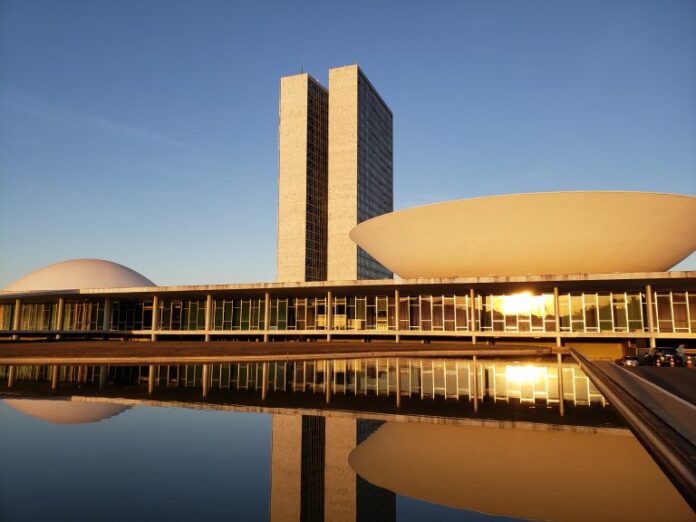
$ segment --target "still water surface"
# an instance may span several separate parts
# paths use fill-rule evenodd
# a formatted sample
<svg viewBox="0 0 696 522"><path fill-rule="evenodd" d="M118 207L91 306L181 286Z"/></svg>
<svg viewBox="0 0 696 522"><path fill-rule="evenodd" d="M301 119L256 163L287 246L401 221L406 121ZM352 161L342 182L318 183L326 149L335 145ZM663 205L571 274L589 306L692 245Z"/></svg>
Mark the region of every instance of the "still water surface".
<svg viewBox="0 0 696 522"><path fill-rule="evenodd" d="M0 520L193 520L205 518L284 521L429 520L491 521L498 520L693 520L690 509L612 409L575 364L543 360L441 359L359 359L351 360L155 366L48 366L0 367L3 393L0 408ZM662 499L658 503L645 501L646 496Z"/></svg>

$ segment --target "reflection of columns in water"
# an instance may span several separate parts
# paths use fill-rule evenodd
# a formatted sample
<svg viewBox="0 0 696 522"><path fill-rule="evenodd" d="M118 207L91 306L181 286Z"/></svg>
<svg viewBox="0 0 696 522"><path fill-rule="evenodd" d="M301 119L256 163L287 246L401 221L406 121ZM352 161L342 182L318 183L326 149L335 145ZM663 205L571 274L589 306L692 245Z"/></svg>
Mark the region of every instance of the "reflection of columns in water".
<svg viewBox="0 0 696 522"><path fill-rule="evenodd" d="M474 402L474 412L478 412L479 403L478 378L478 373L477 356L474 355L472 359L471 372L472 370L472 391Z"/></svg>
<svg viewBox="0 0 696 522"><path fill-rule="evenodd" d="M332 361L326 360L324 363L324 376L325 398L326 404L330 404L331 396L333 379L332 366Z"/></svg>
<svg viewBox="0 0 696 522"><path fill-rule="evenodd" d="M401 400L401 372L400 361L397 357L396 362L396 406L400 408Z"/></svg>
<svg viewBox="0 0 696 522"><path fill-rule="evenodd" d="M149 365L148 374L148 394L152 394L154 391L155 386L155 382L156 366L154 365Z"/></svg>
<svg viewBox="0 0 696 522"><path fill-rule="evenodd" d="M561 416L564 416L564 400L563 377L562 360L562 356L559 352L557 355L557 365L558 379L557 377L558 385L559 407L559 412Z"/></svg>
<svg viewBox="0 0 696 522"><path fill-rule="evenodd" d="M55 365L54 365L52 366L51 367L51 389L55 391L58 387L59 377L59 370L60 370L59 366Z"/></svg>
<svg viewBox="0 0 696 522"><path fill-rule="evenodd" d="M523 361L479 360L477 355L466 359L451 359L429 360L412 358L302 361L282 362L234 363L230 365L210 364L203 365L163 366L154 374L161 376L163 385L173 381L183 387L200 386L206 395L211 388L255 390L262 400L268 399L268 391L292 391L313 394L327 404L335 403L337 396L342 398L365 395L391 397L397 407L403 406L403 397L438 398L466 400L475 412L479 412L485 401L497 402L513 399L527 403L542 400L555 407L560 395L577 403L604 403L602 396L575 364L560 365L557 353L556 361L530 364ZM114 373L116 385L125 378L130 379L131 369L116 367ZM70 366L68 380L73 381L77 366ZM558 374L563 379L565 370L565 384L554 380ZM148 375L144 369L142 376L144 381ZM83 375L80 370L80 382Z"/></svg>
<svg viewBox="0 0 696 522"><path fill-rule="evenodd" d="M202 368L202 396L205 397L208 395L208 392L210 380L210 364L204 364Z"/></svg>
<svg viewBox="0 0 696 522"><path fill-rule="evenodd" d="M271 480L271 521L324 520L328 521L395 520L395 494L374 486L357 476L349 465L348 457L352 450L380 426L381 422L339 417L321 417L275 414L272 421Z"/></svg>
<svg viewBox="0 0 696 522"><path fill-rule="evenodd" d="M106 387L108 383L109 367L108 365L102 365L100 367L99 388L102 389Z"/></svg>
<svg viewBox="0 0 696 522"><path fill-rule="evenodd" d="M269 364L268 362L264 362L263 364L262 362L262 400L265 400L266 398L268 386L268 370Z"/></svg>

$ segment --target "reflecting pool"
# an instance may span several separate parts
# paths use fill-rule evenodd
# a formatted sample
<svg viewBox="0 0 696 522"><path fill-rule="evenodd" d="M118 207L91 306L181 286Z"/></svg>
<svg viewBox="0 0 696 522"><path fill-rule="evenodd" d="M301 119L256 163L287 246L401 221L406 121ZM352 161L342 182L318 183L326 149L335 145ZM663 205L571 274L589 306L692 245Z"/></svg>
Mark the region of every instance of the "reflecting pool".
<svg viewBox="0 0 696 522"><path fill-rule="evenodd" d="M477 521L508 520L693 520L694 513L576 364L548 359L459 359L389 358L182 365L23 366L0 367L0 520L188 520L206 517L271 521L454 520Z"/></svg>

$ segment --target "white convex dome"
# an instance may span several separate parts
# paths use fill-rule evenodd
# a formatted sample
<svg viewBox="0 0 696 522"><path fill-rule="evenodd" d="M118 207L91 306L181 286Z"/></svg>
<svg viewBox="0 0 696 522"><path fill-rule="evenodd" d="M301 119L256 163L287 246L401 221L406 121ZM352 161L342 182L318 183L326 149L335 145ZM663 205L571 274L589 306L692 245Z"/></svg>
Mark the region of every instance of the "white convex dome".
<svg viewBox="0 0 696 522"><path fill-rule="evenodd" d="M153 287L157 285L139 273L122 265L109 261L97 259L75 259L52 264L34 271L15 281L6 287L4 291L18 291L59 290L91 288Z"/></svg>

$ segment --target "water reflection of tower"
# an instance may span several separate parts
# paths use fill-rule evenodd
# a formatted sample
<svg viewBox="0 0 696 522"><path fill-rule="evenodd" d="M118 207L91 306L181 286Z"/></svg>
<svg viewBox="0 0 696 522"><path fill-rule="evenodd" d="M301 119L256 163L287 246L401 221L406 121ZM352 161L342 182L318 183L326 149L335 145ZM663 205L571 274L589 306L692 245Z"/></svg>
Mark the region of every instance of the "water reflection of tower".
<svg viewBox="0 0 696 522"><path fill-rule="evenodd" d="M355 474L348 462L348 454L378 428L381 422L348 418L274 414L272 422L271 484L270 518L272 522L287 521L332 521L395 520L395 494L366 482Z"/></svg>

